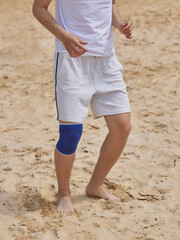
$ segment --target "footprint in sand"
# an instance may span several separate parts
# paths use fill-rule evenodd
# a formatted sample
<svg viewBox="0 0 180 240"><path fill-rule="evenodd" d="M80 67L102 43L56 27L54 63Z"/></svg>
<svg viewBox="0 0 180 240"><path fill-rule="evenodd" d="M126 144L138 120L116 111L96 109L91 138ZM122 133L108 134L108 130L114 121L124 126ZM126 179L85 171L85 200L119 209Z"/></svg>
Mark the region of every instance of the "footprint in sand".
<svg viewBox="0 0 180 240"><path fill-rule="evenodd" d="M10 151L8 149L7 146L2 146L1 149L2 152L7 153Z"/></svg>
<svg viewBox="0 0 180 240"><path fill-rule="evenodd" d="M12 168L8 167L1 170L5 171L9 171L7 172L12 171Z"/></svg>
<svg viewBox="0 0 180 240"><path fill-rule="evenodd" d="M133 199L132 195L128 194L127 190L122 186L122 185L111 182L109 180L105 179L104 183L107 188L107 189L111 190L112 194L116 195L116 196L120 197L120 198L122 202L126 202L131 200Z"/></svg>
<svg viewBox="0 0 180 240"><path fill-rule="evenodd" d="M86 167L81 168L87 173L91 174L90 168L89 170L87 167Z"/></svg>

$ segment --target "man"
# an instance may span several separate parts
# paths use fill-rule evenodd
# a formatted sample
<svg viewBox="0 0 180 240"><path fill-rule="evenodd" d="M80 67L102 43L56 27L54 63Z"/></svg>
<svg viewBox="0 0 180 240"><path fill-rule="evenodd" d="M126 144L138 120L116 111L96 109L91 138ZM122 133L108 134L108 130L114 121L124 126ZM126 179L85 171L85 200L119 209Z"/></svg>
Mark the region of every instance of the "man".
<svg viewBox="0 0 180 240"><path fill-rule="evenodd" d="M59 126L60 136L55 149L55 162L58 185L58 198L57 211L61 214L73 214L74 210L72 205L69 184L72 167L75 157L77 145L81 137L83 127L83 123L88 113L88 108L90 103L94 119L103 116L104 116L109 132L102 145L97 163L91 178L86 188L86 194L90 197L94 196L111 201L119 201L120 199L106 191L103 186L103 182L108 173L119 157L123 150L131 129L130 116L131 111L125 83L123 80L121 72L123 68L118 59L114 50L112 25L118 29L126 38L131 39L133 26L131 21L123 21L119 15L115 0L56 0L56 21L47 9L52 0L34 0L33 13L40 23L50 31L56 38L56 45L54 71L54 83L57 111L57 120L59 120Z"/></svg>

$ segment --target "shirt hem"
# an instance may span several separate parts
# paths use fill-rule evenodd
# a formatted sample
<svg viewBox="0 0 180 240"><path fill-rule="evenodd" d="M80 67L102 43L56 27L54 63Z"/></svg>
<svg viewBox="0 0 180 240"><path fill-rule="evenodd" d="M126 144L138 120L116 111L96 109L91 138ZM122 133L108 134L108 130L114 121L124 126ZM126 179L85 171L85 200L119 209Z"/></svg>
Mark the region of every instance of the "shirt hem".
<svg viewBox="0 0 180 240"><path fill-rule="evenodd" d="M104 57L108 57L112 56L115 52L115 51L114 47L112 51L110 54L102 55L104 54L97 54L99 53L95 54L97 53L86 52L80 56L91 56ZM56 48L55 51L55 53L62 52L60 53L65 53L69 54L67 50Z"/></svg>

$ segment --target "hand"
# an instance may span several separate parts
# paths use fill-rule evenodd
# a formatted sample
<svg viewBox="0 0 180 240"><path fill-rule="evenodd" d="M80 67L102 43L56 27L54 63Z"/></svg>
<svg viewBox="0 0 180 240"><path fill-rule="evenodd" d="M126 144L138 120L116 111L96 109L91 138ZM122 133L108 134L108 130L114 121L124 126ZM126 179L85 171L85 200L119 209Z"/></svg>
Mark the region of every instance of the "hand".
<svg viewBox="0 0 180 240"><path fill-rule="evenodd" d="M75 58L83 54L88 51L88 50L83 47L82 44L85 45L89 43L82 40L76 36L75 36L72 34L68 33L65 38L64 37L63 43L66 49L71 57Z"/></svg>
<svg viewBox="0 0 180 240"><path fill-rule="evenodd" d="M119 31L123 34L124 34L126 38L131 39L132 37L133 23L130 21L125 21L121 23L120 24Z"/></svg>

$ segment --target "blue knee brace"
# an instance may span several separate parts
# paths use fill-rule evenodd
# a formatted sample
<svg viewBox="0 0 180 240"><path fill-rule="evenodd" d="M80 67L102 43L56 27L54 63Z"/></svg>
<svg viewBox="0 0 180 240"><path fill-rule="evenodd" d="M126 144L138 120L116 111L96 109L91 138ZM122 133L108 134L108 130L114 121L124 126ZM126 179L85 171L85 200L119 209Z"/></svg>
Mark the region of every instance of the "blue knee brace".
<svg viewBox="0 0 180 240"><path fill-rule="evenodd" d="M59 152L64 154L67 155L73 154L76 150L78 144L81 137L82 133L83 124L60 124L59 126L59 130L60 136L58 141L56 145L56 148Z"/></svg>

